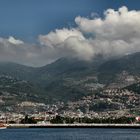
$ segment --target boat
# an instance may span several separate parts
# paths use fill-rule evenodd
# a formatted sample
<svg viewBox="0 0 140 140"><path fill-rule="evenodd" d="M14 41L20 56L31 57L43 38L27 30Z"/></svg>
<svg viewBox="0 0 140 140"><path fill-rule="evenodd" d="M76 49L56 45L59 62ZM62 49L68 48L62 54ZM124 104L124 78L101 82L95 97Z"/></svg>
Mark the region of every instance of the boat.
<svg viewBox="0 0 140 140"><path fill-rule="evenodd" d="M0 129L6 129L8 127L4 124L0 124Z"/></svg>

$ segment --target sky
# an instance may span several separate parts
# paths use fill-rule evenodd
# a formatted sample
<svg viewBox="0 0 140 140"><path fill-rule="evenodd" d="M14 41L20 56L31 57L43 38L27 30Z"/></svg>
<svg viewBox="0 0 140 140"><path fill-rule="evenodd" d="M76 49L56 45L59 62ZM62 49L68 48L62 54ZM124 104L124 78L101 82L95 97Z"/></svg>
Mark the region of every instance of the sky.
<svg viewBox="0 0 140 140"><path fill-rule="evenodd" d="M23 40L28 41L35 41L39 34L46 34L51 31L57 29L55 28L70 27L75 25L74 21L75 17L79 16L83 16L87 17L91 15L93 13L97 13L101 15L106 9L110 8L114 8L116 9L124 5L128 7L130 9L140 9L140 1L138 0L9 0L0 0L0 16L1 20L0 25L0 35L3 37L14 36Z"/></svg>
<svg viewBox="0 0 140 140"><path fill-rule="evenodd" d="M140 25L138 25L140 18L140 0L0 0L0 61L10 61L27 65L36 66L41 66L49 63L61 57L76 57L80 59L89 60L97 54L103 53L106 57L110 57L118 55L122 55L134 52L139 51L139 44L138 40L140 32L136 31L139 29Z"/></svg>

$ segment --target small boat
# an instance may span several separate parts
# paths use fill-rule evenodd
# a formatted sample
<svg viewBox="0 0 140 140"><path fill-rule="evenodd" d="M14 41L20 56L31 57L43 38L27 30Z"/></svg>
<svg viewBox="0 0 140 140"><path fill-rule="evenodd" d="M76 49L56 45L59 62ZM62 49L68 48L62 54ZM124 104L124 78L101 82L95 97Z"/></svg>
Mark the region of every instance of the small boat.
<svg viewBox="0 0 140 140"><path fill-rule="evenodd" d="M4 124L0 124L0 129L6 129L8 127Z"/></svg>

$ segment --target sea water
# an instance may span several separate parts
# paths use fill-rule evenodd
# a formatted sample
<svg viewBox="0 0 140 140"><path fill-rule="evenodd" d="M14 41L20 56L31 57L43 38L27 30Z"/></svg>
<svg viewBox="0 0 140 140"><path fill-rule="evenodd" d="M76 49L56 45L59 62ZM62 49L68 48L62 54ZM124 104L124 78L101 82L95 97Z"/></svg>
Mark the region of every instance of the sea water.
<svg viewBox="0 0 140 140"><path fill-rule="evenodd" d="M0 130L0 140L140 140L140 129L111 129L91 128L46 128L40 129L34 128L36 129L6 129Z"/></svg>

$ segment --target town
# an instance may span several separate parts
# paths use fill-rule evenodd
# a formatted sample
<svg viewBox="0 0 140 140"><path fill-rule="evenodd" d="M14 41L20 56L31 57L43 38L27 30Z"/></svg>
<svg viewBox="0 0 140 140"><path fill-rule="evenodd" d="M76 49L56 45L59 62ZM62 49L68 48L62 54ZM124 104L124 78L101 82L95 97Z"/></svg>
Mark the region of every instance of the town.
<svg viewBox="0 0 140 140"><path fill-rule="evenodd" d="M66 103L62 102L56 102L56 104L50 104L38 103L29 101L25 101L18 104L12 108L8 107L6 111L4 111L4 110L0 112L0 123L15 124L26 123L51 124L61 124L66 123L70 124L83 123L113 123L118 124L116 123L127 124L138 123L140 122L140 118L138 117L140 113L140 95L126 89L106 89L98 93L97 93L91 96L88 95L77 101L70 101Z"/></svg>

